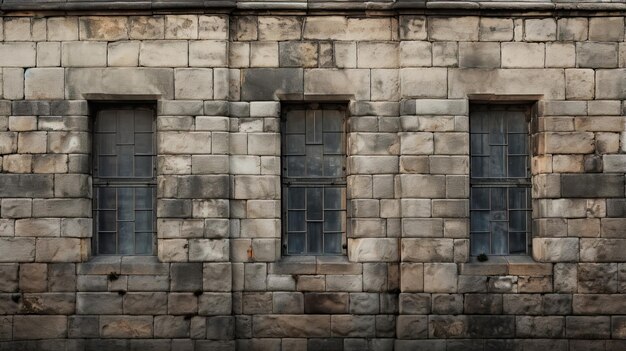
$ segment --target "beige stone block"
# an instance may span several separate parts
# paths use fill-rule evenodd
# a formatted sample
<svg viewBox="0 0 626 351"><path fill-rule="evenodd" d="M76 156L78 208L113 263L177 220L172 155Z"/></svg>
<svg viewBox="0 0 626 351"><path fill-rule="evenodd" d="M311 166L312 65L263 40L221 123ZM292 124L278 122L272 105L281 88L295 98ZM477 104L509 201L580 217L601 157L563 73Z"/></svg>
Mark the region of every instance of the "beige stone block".
<svg viewBox="0 0 626 351"><path fill-rule="evenodd" d="M236 16L232 24L234 35L235 40L240 41L249 41L258 39L258 23L257 16Z"/></svg>
<svg viewBox="0 0 626 351"><path fill-rule="evenodd" d="M60 68L31 68L26 70L24 75L25 79L25 99L64 99L64 69Z"/></svg>
<svg viewBox="0 0 626 351"><path fill-rule="evenodd" d="M228 261L229 257L229 240L227 239L218 240L208 239L191 239L189 242L189 261L215 262Z"/></svg>
<svg viewBox="0 0 626 351"><path fill-rule="evenodd" d="M322 95L335 94L340 95L345 94L350 95L354 94L357 100L366 100L370 98L370 70L364 69L348 69L344 70L322 69L311 69L304 72L304 94Z"/></svg>
<svg viewBox="0 0 626 351"><path fill-rule="evenodd" d="M533 258L540 262L568 262L577 261L579 257L579 238L533 238Z"/></svg>
<svg viewBox="0 0 626 351"><path fill-rule="evenodd" d="M228 16L208 15L200 15L198 18L198 39L223 40L228 39Z"/></svg>
<svg viewBox="0 0 626 351"><path fill-rule="evenodd" d="M302 34L302 19L295 16L258 16L258 30L259 40L275 41L294 40L300 39Z"/></svg>
<svg viewBox="0 0 626 351"><path fill-rule="evenodd" d="M543 67L544 65L545 51L545 44L541 43L502 43L502 68L530 68Z"/></svg>
<svg viewBox="0 0 626 351"><path fill-rule="evenodd" d="M398 67L398 44L396 43L361 42L357 44L358 68L393 68Z"/></svg>
<svg viewBox="0 0 626 351"><path fill-rule="evenodd" d="M453 293L457 291L457 281L458 279L457 264L453 263L424 263L424 292L449 293Z"/></svg>
<svg viewBox="0 0 626 351"><path fill-rule="evenodd" d="M35 238L16 238L4 237L0 239L0 262L32 262L35 258Z"/></svg>
<svg viewBox="0 0 626 351"><path fill-rule="evenodd" d="M563 69L496 69L492 70L470 69L450 69L448 73L448 79L450 83L448 87L448 98L464 98L469 94L488 94L497 91L501 94L519 94L523 95L532 94L543 94L546 99L562 100L565 96L565 82Z"/></svg>
<svg viewBox="0 0 626 351"><path fill-rule="evenodd" d="M303 34L303 39L334 40L345 40L348 27L348 21L346 17L340 16L310 16L305 19Z"/></svg>
<svg viewBox="0 0 626 351"><path fill-rule="evenodd" d="M462 42L459 45L459 67L464 68L499 68L501 56L499 43L469 42L470 43Z"/></svg>
<svg viewBox="0 0 626 351"><path fill-rule="evenodd" d="M558 41L582 41L587 40L588 36L588 19L584 17L566 17L564 18L559 18L557 22L558 32Z"/></svg>
<svg viewBox="0 0 626 351"><path fill-rule="evenodd" d="M26 132L24 133L20 133L18 144L18 153L46 153L47 143L46 132Z"/></svg>
<svg viewBox="0 0 626 351"><path fill-rule="evenodd" d="M595 76L593 69L565 69L566 91L566 98L569 100L584 100L593 99L594 95Z"/></svg>
<svg viewBox="0 0 626 351"><path fill-rule="evenodd" d="M551 154L565 154L570 153L583 154L592 153L595 148L594 137L593 133L587 132L570 133L565 132L561 133L544 133L544 139L543 152Z"/></svg>
<svg viewBox="0 0 626 351"><path fill-rule="evenodd" d="M552 41L556 40L556 30L557 28L555 19L549 18L542 19L529 19L525 20L525 35L524 37L526 41Z"/></svg>
<svg viewBox="0 0 626 351"><path fill-rule="evenodd" d="M156 67L182 67L187 66L188 60L188 49L186 41L179 41L166 40L162 41L142 41L140 49L139 62L141 66Z"/></svg>
<svg viewBox="0 0 626 351"><path fill-rule="evenodd" d="M401 41L399 48L399 63L400 67L427 67L432 65L432 43L425 41Z"/></svg>
<svg viewBox="0 0 626 351"><path fill-rule="evenodd" d="M612 70L596 70L596 99L623 99L626 95L626 84L624 83L626 80L626 69L614 69Z"/></svg>
<svg viewBox="0 0 626 351"><path fill-rule="evenodd" d="M107 59L107 66L121 66L134 67L138 66L139 61L139 57L140 41L121 41L108 44Z"/></svg>
<svg viewBox="0 0 626 351"><path fill-rule="evenodd" d="M158 256L160 261L165 262L184 262L188 261L188 241L185 239L159 239L158 242Z"/></svg>
<svg viewBox="0 0 626 351"><path fill-rule="evenodd" d="M424 238L412 239L406 238L402 238L401 255L401 260L404 262L453 262L454 256L454 239Z"/></svg>
<svg viewBox="0 0 626 351"><path fill-rule="evenodd" d="M31 22L31 17L6 17L4 20L4 41L32 41Z"/></svg>
<svg viewBox="0 0 626 351"><path fill-rule="evenodd" d="M318 44L309 42L284 42L279 44L279 62L281 67L318 67Z"/></svg>
<svg viewBox="0 0 626 351"><path fill-rule="evenodd" d="M553 161L553 172L557 173L577 173L584 172L584 161L582 155L554 155L552 159Z"/></svg>
<svg viewBox="0 0 626 351"><path fill-rule="evenodd" d="M624 17L599 17L593 18L593 17L589 19L589 41L624 41Z"/></svg>
<svg viewBox="0 0 626 351"><path fill-rule="evenodd" d="M250 67L278 67L279 61L278 42L254 42L250 44Z"/></svg>
<svg viewBox="0 0 626 351"><path fill-rule="evenodd" d="M198 39L198 15L166 15L165 18L165 39Z"/></svg>
<svg viewBox="0 0 626 351"><path fill-rule="evenodd" d="M577 56L576 59L578 67L599 68L613 68L618 66L618 47L617 43L584 42L576 43L576 52Z"/></svg>
<svg viewBox="0 0 626 351"><path fill-rule="evenodd" d="M33 173L66 173L68 170L68 159L67 155L55 154L45 154L41 155L34 155L33 160Z"/></svg>
<svg viewBox="0 0 626 351"><path fill-rule="evenodd" d="M480 17L479 34L479 41L511 41L513 38L513 20L508 18L502 18Z"/></svg>
<svg viewBox="0 0 626 351"><path fill-rule="evenodd" d="M72 238L38 238L36 245L36 262L80 262L87 256L88 250L87 242L82 239Z"/></svg>
<svg viewBox="0 0 626 351"><path fill-rule="evenodd" d="M122 16L84 16L79 18L79 26L80 40L93 40L114 41L128 39L128 17Z"/></svg>
<svg viewBox="0 0 626 351"><path fill-rule="evenodd" d="M130 39L164 39L165 33L165 18L162 16L154 15L152 16L133 16L129 17L129 23L130 31L129 35Z"/></svg>
<svg viewBox="0 0 626 351"><path fill-rule="evenodd" d="M32 315L23 315L13 317L13 324L14 332L13 337L17 340L40 339L54 339L67 337L67 316L54 316Z"/></svg>
<svg viewBox="0 0 626 351"><path fill-rule="evenodd" d="M546 67L560 67L564 68L571 67L575 67L576 54L575 49L575 45L572 43L558 43L546 43L545 64Z"/></svg>
<svg viewBox="0 0 626 351"><path fill-rule="evenodd" d="M424 271L423 264L419 263L410 263L402 262L400 265L400 270L401 274L400 279L400 286L401 292L423 292L424 286Z"/></svg>
<svg viewBox="0 0 626 351"><path fill-rule="evenodd" d="M149 338L153 336L153 316L102 316L100 319L100 336L107 338Z"/></svg>
<svg viewBox="0 0 626 351"><path fill-rule="evenodd" d="M357 57L356 42L334 42L334 46L335 64L338 68L356 68L357 62Z"/></svg>
<svg viewBox="0 0 626 351"><path fill-rule="evenodd" d="M18 154L10 155L4 156L3 161L3 171L11 173L30 173L32 168L32 155Z"/></svg>
<svg viewBox="0 0 626 351"><path fill-rule="evenodd" d="M229 45L229 66L237 68L250 67L250 43L246 42L230 42Z"/></svg>
<svg viewBox="0 0 626 351"><path fill-rule="evenodd" d="M458 41L477 41L479 37L479 17L430 17L428 20L428 29L429 39L437 41L441 40Z"/></svg>
<svg viewBox="0 0 626 351"><path fill-rule="evenodd" d="M619 152L620 140L620 135L617 133L596 133L596 151L601 154L608 154L615 153Z"/></svg>
<svg viewBox="0 0 626 351"><path fill-rule="evenodd" d="M107 42L87 41L77 41L75 42L62 42L62 65L66 67L86 67L95 66L97 67L106 66L107 56Z"/></svg>
<svg viewBox="0 0 626 351"><path fill-rule="evenodd" d="M3 86L0 91L4 91L4 98L6 99L15 100L24 99L24 70L21 68L3 68L2 71L2 77L1 81Z"/></svg>
<svg viewBox="0 0 626 351"><path fill-rule="evenodd" d="M60 65L61 61L61 44L57 42L38 42L37 45L37 67L55 67Z"/></svg>
<svg viewBox="0 0 626 351"><path fill-rule="evenodd" d="M161 95L163 99L173 99L174 95L173 70L164 68L68 68L66 71L66 92L69 99L84 99L83 94L89 93L112 94L156 94Z"/></svg>
<svg viewBox="0 0 626 351"><path fill-rule="evenodd" d="M213 69L193 68L182 68L174 70L175 82L175 99L185 99L208 100L213 98Z"/></svg>
<svg viewBox="0 0 626 351"><path fill-rule="evenodd" d="M8 126L10 131L30 131L37 130L37 116L9 116L9 121Z"/></svg>
<svg viewBox="0 0 626 351"><path fill-rule="evenodd" d="M8 132L0 132L0 154L11 154L17 152L18 137L18 133Z"/></svg>
<svg viewBox="0 0 626 351"><path fill-rule="evenodd" d="M207 132L191 132L187 133L175 132L164 132L159 134L159 153L170 154L205 154L210 153L211 137L211 133Z"/></svg>
<svg viewBox="0 0 626 351"><path fill-rule="evenodd" d="M362 17L364 18L355 17L351 18L349 17L347 21L346 40L392 40L392 31L391 18L387 17Z"/></svg>
<svg viewBox="0 0 626 351"><path fill-rule="evenodd" d="M422 133L418 132L416 133L400 133L401 150L401 154L432 154L434 151L434 144L433 133Z"/></svg>
<svg viewBox="0 0 626 351"><path fill-rule="evenodd" d="M435 42L432 44L433 58L433 66L450 67L454 67L458 65L458 42Z"/></svg>
<svg viewBox="0 0 626 351"><path fill-rule="evenodd" d="M423 40L427 38L426 17L422 16L400 16L399 20L400 38L402 40Z"/></svg>
<svg viewBox="0 0 626 351"><path fill-rule="evenodd" d="M393 262L398 260L398 240L393 238L359 238L355 239L348 239L348 256L351 262Z"/></svg>
<svg viewBox="0 0 626 351"><path fill-rule="evenodd" d="M68 16L62 17L51 17L47 19L47 39L50 41L73 41L79 39L78 21L78 17Z"/></svg>
<svg viewBox="0 0 626 351"><path fill-rule="evenodd" d="M224 41L218 41L205 40L201 41L191 41L189 45L189 65L195 67L222 67L227 65L227 58L228 54L227 43Z"/></svg>
<svg viewBox="0 0 626 351"><path fill-rule="evenodd" d="M28 42L8 42L4 43L0 43L0 66L5 67L32 67L36 66L36 44Z"/></svg>
<svg viewBox="0 0 626 351"><path fill-rule="evenodd" d="M405 98L414 97L446 97L447 93L447 70L443 68L404 68L400 70L401 88L401 96Z"/></svg>
<svg viewBox="0 0 626 351"><path fill-rule="evenodd" d="M253 317L253 335L260 337L296 337L300 338L313 337L330 337L330 315L258 315Z"/></svg>

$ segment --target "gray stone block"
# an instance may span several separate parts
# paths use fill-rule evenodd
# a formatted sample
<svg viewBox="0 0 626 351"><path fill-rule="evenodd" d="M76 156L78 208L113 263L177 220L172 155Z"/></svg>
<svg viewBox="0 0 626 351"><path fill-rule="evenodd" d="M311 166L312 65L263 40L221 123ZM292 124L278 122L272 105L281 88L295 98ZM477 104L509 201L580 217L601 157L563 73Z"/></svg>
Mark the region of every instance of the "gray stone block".
<svg viewBox="0 0 626 351"><path fill-rule="evenodd" d="M349 313L349 293L304 293L304 311L308 314L341 313Z"/></svg>
<svg viewBox="0 0 626 351"><path fill-rule="evenodd" d="M79 292L76 298L76 310L77 314L122 314L123 310L122 306L123 300L123 296L117 293L108 293L104 292L100 293L91 293L87 292L83 293Z"/></svg>
<svg viewBox="0 0 626 351"><path fill-rule="evenodd" d="M276 94L303 94L304 90L304 79L303 70L298 68L259 68L255 69L244 69L242 74L243 80L241 91L241 96L242 100L250 101L255 100L276 100Z"/></svg>
<svg viewBox="0 0 626 351"><path fill-rule="evenodd" d="M191 291L202 290L202 263L171 263L171 291Z"/></svg>
<svg viewBox="0 0 626 351"><path fill-rule="evenodd" d="M561 195L564 197L581 197L585 198L606 197L624 197L624 179L623 175L611 174L563 174L561 177Z"/></svg>
<svg viewBox="0 0 626 351"><path fill-rule="evenodd" d="M53 177L49 175L21 174L2 174L0 177L2 180L0 183L0 196L5 197L51 197L53 188Z"/></svg>

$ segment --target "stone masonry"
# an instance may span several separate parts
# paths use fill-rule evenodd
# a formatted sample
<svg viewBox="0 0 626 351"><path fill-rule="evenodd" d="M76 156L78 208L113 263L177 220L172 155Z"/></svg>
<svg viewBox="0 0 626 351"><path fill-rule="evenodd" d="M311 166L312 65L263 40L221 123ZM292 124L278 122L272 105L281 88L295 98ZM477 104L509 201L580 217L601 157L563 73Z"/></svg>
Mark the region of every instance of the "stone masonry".
<svg viewBox="0 0 626 351"><path fill-rule="evenodd" d="M228 2L116 2L25 2L0 0L0 150L0 350L284 350L430 350L625 350L626 344L626 50L624 3L360 2ZM298 257L282 255L281 142L281 109L286 103L329 102L346 105L347 222L346 255ZM157 151L156 256L99 256L92 254L92 124L94 103L131 101L155 105ZM528 105L531 112L532 250L523 256L491 256L483 263L470 256L469 212L470 180L469 106L504 102Z"/></svg>

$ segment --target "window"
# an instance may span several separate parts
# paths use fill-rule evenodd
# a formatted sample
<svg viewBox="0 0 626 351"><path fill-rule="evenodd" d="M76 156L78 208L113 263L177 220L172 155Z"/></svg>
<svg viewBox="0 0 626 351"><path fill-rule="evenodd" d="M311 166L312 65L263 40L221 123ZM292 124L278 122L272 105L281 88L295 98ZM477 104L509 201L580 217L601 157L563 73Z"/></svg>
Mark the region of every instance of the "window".
<svg viewBox="0 0 626 351"><path fill-rule="evenodd" d="M155 167L155 146L153 109L141 107L122 108L106 106L97 111L94 126L93 180L94 188L94 197L93 201L95 233L94 242L94 254L101 255L113 254L120 255L150 255L155 252L154 231Z"/></svg>
<svg viewBox="0 0 626 351"><path fill-rule="evenodd" d="M471 255L489 254L496 255L523 254L529 253L531 213L531 193L529 147L529 109L523 106L511 105L480 106L472 106L470 113L470 153L471 157L470 174L470 223Z"/></svg>
<svg viewBox="0 0 626 351"><path fill-rule="evenodd" d="M345 109L340 106L312 104L304 106L286 106L283 113L282 130L282 156L283 230L283 252L287 255L335 255L344 253L346 220L345 144L344 121Z"/></svg>

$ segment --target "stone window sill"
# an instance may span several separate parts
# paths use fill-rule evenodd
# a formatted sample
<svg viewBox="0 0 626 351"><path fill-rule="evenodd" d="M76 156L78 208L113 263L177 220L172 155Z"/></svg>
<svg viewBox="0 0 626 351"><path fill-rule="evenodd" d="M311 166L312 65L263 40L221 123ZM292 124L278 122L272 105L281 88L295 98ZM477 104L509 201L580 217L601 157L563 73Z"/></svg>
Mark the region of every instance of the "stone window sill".
<svg viewBox="0 0 626 351"><path fill-rule="evenodd" d="M507 275L530 276L541 276L552 275L552 264L535 262L530 256L489 256L488 261L483 262L479 262L476 257L472 257L469 262L460 264L460 274L465 275L485 275L498 276Z"/></svg>
<svg viewBox="0 0 626 351"><path fill-rule="evenodd" d="M278 262L270 263L269 270L270 274L353 274L362 274L362 265L349 261L347 256L290 256L282 257Z"/></svg>
<svg viewBox="0 0 626 351"><path fill-rule="evenodd" d="M168 274L169 270L169 264L160 262L156 256L93 256L89 261L78 264L78 274L108 274L112 272L120 274L139 275L159 275Z"/></svg>

